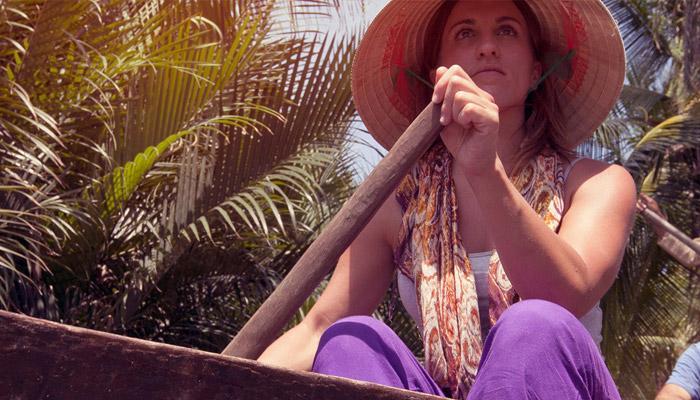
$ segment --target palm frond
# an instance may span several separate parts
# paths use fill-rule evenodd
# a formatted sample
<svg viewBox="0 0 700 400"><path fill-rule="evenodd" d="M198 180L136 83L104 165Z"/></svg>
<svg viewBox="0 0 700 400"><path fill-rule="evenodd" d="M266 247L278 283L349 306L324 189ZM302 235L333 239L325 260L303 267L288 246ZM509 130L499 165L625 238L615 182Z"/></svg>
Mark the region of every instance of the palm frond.
<svg viewBox="0 0 700 400"><path fill-rule="evenodd" d="M179 254L179 259L159 277L156 283L159 290L150 292L149 298L144 300L129 329L143 329L151 318L179 315L184 317L178 321L165 321L166 325L155 330L152 325L149 335L172 342L194 344L190 329L205 329L207 343L197 342L196 347L209 348L216 343L216 350L222 349L279 283L319 232L320 225L309 225L319 220L323 224L335 213L352 191L328 190L333 186L347 187L352 181L352 175L341 172L348 169L348 160L330 156L314 157L315 151L324 149L310 148L289 162L298 165L314 182L296 186L283 182L275 183L285 196L270 196L284 221L289 221L283 205L289 205L295 212L299 225L292 235L283 235L280 229L271 229L276 216L268 210L268 200L262 197L254 198L271 228L267 237L262 235L257 225L249 226L241 215L233 212L225 223L214 220L220 217L215 209L210 212L208 240L197 240ZM216 290L222 298L213 301L202 295L196 302L172 302L173 296L178 297L195 290ZM319 199L300 191L300 187L318 187L319 191L337 194L320 199L324 206L311 205ZM298 322L313 304L320 293L320 289L298 311L297 319L291 321L289 327ZM191 314L196 310L201 310L203 301L213 305L206 318L200 314ZM279 173L274 170L258 184L259 190L268 190L269 177ZM252 204L249 210L242 210L243 215L256 212ZM162 316L157 313L170 307L170 311ZM249 190L251 196L257 191L252 186ZM323 215L316 215L315 210L322 210ZM285 169L284 163L279 169ZM221 289L222 285L229 289Z"/></svg>
<svg viewBox="0 0 700 400"><path fill-rule="evenodd" d="M71 2L12 0L0 6L0 41L9 46L0 51L0 97L7 106L0 106L0 165L9 172L0 182L0 221L0 231L10 233L0 241L0 298L8 307L77 325L209 349L221 348L285 275L319 231L355 189L351 161L344 144L354 117L350 91L350 61L357 41L353 35L333 37L306 31L308 19L333 14L344 22L344 10L361 9L364 3L332 0L255 1L245 0L185 1L173 0L78 0ZM286 14L298 25L285 25L279 18ZM38 277L36 271L51 271Z"/></svg>
<svg viewBox="0 0 700 400"><path fill-rule="evenodd" d="M628 60L628 77L634 86L647 87L653 84L659 84L665 88L669 82L658 82L658 72L668 67L675 69L676 65L668 65L678 55L673 52L673 42L676 34L675 27L669 24L666 9L672 9L676 1L661 3L638 0L631 1L605 0L604 2L617 22L623 37ZM669 74L670 78L676 71L672 70Z"/></svg>

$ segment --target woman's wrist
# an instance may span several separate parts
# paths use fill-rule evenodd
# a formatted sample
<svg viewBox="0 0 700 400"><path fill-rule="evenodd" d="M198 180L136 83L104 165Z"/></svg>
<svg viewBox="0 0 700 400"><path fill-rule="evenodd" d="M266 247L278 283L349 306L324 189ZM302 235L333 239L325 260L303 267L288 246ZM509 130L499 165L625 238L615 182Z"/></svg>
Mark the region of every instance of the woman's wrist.
<svg viewBox="0 0 700 400"><path fill-rule="evenodd" d="M468 169L460 165L461 173L473 184L485 181L487 182L492 179L499 176L500 174L504 174L507 176L505 169L497 154L492 160L486 161L479 167L470 166Z"/></svg>

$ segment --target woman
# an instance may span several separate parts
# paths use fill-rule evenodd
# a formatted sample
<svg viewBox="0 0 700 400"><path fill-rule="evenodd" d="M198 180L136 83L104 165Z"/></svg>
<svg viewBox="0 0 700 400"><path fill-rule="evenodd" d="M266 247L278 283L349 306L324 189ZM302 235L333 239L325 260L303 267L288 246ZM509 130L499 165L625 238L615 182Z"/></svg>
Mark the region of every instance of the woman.
<svg viewBox="0 0 700 400"><path fill-rule="evenodd" d="M353 66L353 96L359 112L368 129L388 149L427 102L441 104L441 139L423 156L340 259L326 290L301 324L284 334L264 352L259 361L368 381L462 399L579 398L620 398L592 337L600 334L600 309L596 306L616 277L635 210L636 188L625 169L589 159L573 159L573 149L603 121L619 94L624 76L624 53L616 25L600 0L554 1L488 1L394 0L375 18L359 48ZM426 357L424 369L389 328L369 317L386 291L397 267L402 299L423 334ZM428 79L435 87L426 91Z"/></svg>

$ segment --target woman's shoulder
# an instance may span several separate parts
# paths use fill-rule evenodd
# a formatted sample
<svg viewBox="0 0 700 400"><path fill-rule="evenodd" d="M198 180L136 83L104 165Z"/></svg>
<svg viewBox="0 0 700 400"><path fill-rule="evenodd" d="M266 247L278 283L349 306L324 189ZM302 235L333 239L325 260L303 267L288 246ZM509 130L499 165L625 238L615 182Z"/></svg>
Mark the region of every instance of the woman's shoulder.
<svg viewBox="0 0 700 400"><path fill-rule="evenodd" d="M628 171L621 165L607 162L586 157L577 157L564 161L569 169L569 178L575 183L581 183L586 180L596 177L603 180L608 180L633 179Z"/></svg>
<svg viewBox="0 0 700 400"><path fill-rule="evenodd" d="M631 175L625 168L620 165L606 162L585 157L579 157L568 161L566 179L564 185L563 193L566 212L574 196L580 193L605 193L609 195L619 196L621 200L627 198L634 197L636 200L636 186Z"/></svg>
<svg viewBox="0 0 700 400"><path fill-rule="evenodd" d="M545 147L539 154L539 157L543 157L550 162L557 166L558 170L563 174L565 183L570 189L575 188L585 181L597 176L604 175L604 179L619 179L626 174L631 177L625 168L619 165L583 156L576 153L570 153L566 154L556 151L549 147Z"/></svg>

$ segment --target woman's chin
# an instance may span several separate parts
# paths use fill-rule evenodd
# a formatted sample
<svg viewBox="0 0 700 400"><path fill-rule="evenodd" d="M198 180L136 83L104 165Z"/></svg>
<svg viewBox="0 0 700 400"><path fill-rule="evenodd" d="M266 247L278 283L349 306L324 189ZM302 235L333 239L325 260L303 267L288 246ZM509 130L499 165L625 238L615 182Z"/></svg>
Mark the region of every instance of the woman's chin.
<svg viewBox="0 0 700 400"><path fill-rule="evenodd" d="M504 88L500 85L492 84L494 85L487 85L479 86L481 89L493 96L494 100L500 111L504 111L515 107L524 107L523 100L526 96L514 97L513 95L513 91L508 89L509 88Z"/></svg>

